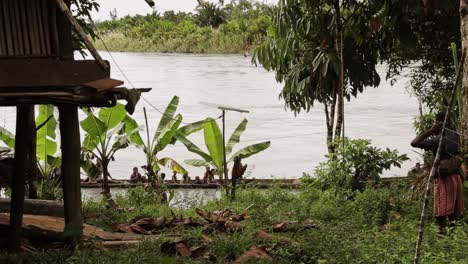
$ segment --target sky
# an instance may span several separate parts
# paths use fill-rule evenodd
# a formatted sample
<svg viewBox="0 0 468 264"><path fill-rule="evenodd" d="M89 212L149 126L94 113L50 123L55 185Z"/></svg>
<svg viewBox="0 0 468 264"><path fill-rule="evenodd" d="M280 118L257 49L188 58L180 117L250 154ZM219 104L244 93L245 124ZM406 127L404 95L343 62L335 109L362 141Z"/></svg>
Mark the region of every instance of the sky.
<svg viewBox="0 0 468 264"><path fill-rule="evenodd" d="M122 17L126 15L145 14L152 12L152 9L146 4L145 0L98 0L97 2L101 5L100 13L94 13L92 17L96 20L102 20L110 18L109 13L116 8L118 17ZM156 4L156 10L160 13L170 10L178 11L191 12L194 10L197 4L197 0L153 0ZM278 0L261 0L258 2L276 3ZM210 2L219 2L216 0L210 0ZM230 2L229 0L226 0L225 3Z"/></svg>

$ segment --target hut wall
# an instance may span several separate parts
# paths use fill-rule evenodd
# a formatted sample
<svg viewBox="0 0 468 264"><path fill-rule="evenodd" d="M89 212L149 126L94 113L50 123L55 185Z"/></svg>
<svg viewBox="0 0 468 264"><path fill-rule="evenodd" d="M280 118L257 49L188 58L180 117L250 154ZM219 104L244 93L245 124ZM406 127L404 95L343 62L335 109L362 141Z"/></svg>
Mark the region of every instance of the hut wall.
<svg viewBox="0 0 468 264"><path fill-rule="evenodd" d="M57 11L55 1L51 0L0 0L0 57L49 57L58 56L59 52L58 42L59 42L57 26Z"/></svg>

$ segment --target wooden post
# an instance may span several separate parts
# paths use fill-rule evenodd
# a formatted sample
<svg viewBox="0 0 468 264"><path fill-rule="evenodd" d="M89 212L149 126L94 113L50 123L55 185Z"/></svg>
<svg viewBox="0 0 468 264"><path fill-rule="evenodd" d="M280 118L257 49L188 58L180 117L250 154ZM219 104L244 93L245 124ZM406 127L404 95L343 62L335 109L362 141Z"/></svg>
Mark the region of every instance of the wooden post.
<svg viewBox="0 0 468 264"><path fill-rule="evenodd" d="M80 172L80 154L81 148L78 115L78 111L76 106L59 106L61 142L62 154L62 170L64 207L65 225L66 223L65 234L71 238L70 242L74 244L78 243L81 239L83 224L81 205Z"/></svg>
<svg viewBox="0 0 468 264"><path fill-rule="evenodd" d="M32 114L30 114L29 113L27 122L30 122L29 126L34 129L29 130L30 134L31 140L29 140L30 148L31 149L30 162L31 166L30 171L27 176L28 196L29 199L37 199L38 195L36 187L34 182L35 174L37 174L37 153L36 149L37 141L37 133L35 121L34 107L33 110Z"/></svg>
<svg viewBox="0 0 468 264"><path fill-rule="evenodd" d="M23 216L23 211L25 195L25 185L28 175L31 171L32 149L31 149L33 137L30 136L31 131L35 129L31 122L27 122L27 120L34 119L34 105L22 105L17 107L16 130L15 157L15 172L12 181L12 195L10 213L10 249L16 251L20 249L21 245L21 232Z"/></svg>
<svg viewBox="0 0 468 264"><path fill-rule="evenodd" d="M228 171L226 159L226 152L225 133L225 119L226 111L224 110L222 110L222 121L223 125L222 129L223 145L223 164L224 180L226 192L226 196L229 196L228 181Z"/></svg>

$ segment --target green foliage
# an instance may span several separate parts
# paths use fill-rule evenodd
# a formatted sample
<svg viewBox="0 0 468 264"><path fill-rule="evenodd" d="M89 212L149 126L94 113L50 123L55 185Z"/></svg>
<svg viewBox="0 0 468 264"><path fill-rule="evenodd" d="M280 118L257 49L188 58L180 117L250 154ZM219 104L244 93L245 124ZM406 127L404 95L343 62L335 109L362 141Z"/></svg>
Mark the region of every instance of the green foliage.
<svg viewBox="0 0 468 264"><path fill-rule="evenodd" d="M384 170L388 170L393 166L400 167L402 162L409 159L405 154L399 155L397 150L392 150L388 149L383 150L379 148L371 146L370 140L358 139L350 140L346 138L343 142L339 142L336 152L327 155L327 161L320 163L315 172L317 179L317 183L324 189L333 189L344 193L355 190L363 190L369 181L374 182L379 181L381 175Z"/></svg>
<svg viewBox="0 0 468 264"><path fill-rule="evenodd" d="M37 131L36 132L36 159L37 171L39 178L37 183L38 199L59 200L62 198L61 187L61 180L54 175L54 169L61 167L61 158L57 155L58 145L56 136L57 122L54 111L54 106L50 105L40 105L38 114L35 121ZM0 140L8 146L9 150L7 153L13 152L15 145L15 136L10 132L4 128L0 128Z"/></svg>
<svg viewBox="0 0 468 264"><path fill-rule="evenodd" d="M243 53L262 43L266 38L272 23L272 7L268 5L241 0L224 5L209 3L200 4L194 14L190 13L167 11L162 16L156 13L144 16L138 15L132 17L128 16L118 19L99 22L97 27L109 49L113 50L173 52L196 53ZM96 41L95 45L99 48L104 48L100 41Z"/></svg>
<svg viewBox="0 0 468 264"><path fill-rule="evenodd" d="M82 146L82 152L97 159L97 163L101 166L104 179L104 186L106 186L109 177L108 168L109 163L114 159L114 156L117 151L127 148L130 144L141 145L143 142L138 133L140 129L136 123L126 112L124 105L118 104L114 107L100 109L97 116L90 110L85 110L87 117L79 123L86 134ZM92 163L85 163L84 167L88 170L92 169L86 166L94 167ZM103 190L108 193L110 190Z"/></svg>
<svg viewBox="0 0 468 264"><path fill-rule="evenodd" d="M385 25L381 33L383 39L381 49L382 58L388 62L387 78L391 78L394 83L401 72L410 77L413 91L427 107L436 112L446 108L445 95L449 93L455 80L455 69L451 49L452 43L456 44L458 54L460 54L461 41L459 3L454 1L436 1L424 2L413 0L409 1L395 1L384 11Z"/></svg>
<svg viewBox="0 0 468 264"><path fill-rule="evenodd" d="M297 1L281 0L274 21L274 35L255 51L253 61L260 64L267 70L275 72L277 81L282 82L284 86L279 96L284 99L287 107L297 114L302 110L309 111L316 101L322 103L333 99L338 91L339 66L340 62L336 38L338 23L336 19L337 13L330 1ZM368 33L368 23L381 8L380 3L350 1L349 3L345 1L340 7L342 19L339 23L343 23L344 67L344 76L346 87L346 95L348 99L363 91L366 86L376 87L380 82L380 78L375 69L378 61L378 38Z"/></svg>
<svg viewBox="0 0 468 264"><path fill-rule="evenodd" d="M160 171L160 165L165 166L178 173L182 174L187 171L175 160L169 157L158 158L158 156L168 145L173 144L177 141L175 135L180 134L186 136L203 128L203 121L192 123L181 127L181 125L183 118L181 114L176 114L179 101L179 97L174 96L166 108L159 122L156 130L151 140L150 135L147 118L145 109L145 118L147 126L147 140L141 144L147 160L147 171L149 178L156 174L156 172Z"/></svg>
<svg viewBox="0 0 468 264"><path fill-rule="evenodd" d="M214 28L218 28L222 24L223 24L225 20L226 14L222 6L218 4L209 2L202 2L196 7L196 11L194 17L197 24L202 27L209 26Z"/></svg>
<svg viewBox="0 0 468 264"><path fill-rule="evenodd" d="M224 164L224 154L222 133L216 121L211 118L207 118L204 122L204 138L208 153L204 152L197 146L189 140L187 139L185 135L179 133L174 136L185 145L188 150L200 156L203 160L194 159L185 161L187 164L198 167L210 165L216 169L216 174L222 177L224 170L223 166ZM226 146L226 151L227 163L231 162L237 157L244 159L256 154L266 149L270 146L270 141L267 141L251 145L243 148L238 151L229 158L228 156L230 155L234 146L239 143L241 134L245 131L247 124L247 119L243 119L241 122L233 132Z"/></svg>
<svg viewBox="0 0 468 264"><path fill-rule="evenodd" d="M93 11L98 12L100 7L99 3L95 0L71 0L72 5L71 8L77 21L85 33L93 39L93 40L97 38L97 35L94 27L89 20ZM72 34L73 40L73 45L74 49L81 53L84 58L86 47L83 41L79 35L75 31L74 30Z"/></svg>

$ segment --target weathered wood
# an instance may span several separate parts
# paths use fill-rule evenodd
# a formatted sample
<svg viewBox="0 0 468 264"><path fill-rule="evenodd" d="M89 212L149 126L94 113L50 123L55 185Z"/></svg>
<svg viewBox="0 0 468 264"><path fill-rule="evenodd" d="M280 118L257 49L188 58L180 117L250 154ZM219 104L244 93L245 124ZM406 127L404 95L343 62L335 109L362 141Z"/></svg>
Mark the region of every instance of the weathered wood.
<svg viewBox="0 0 468 264"><path fill-rule="evenodd" d="M2 59L0 62L0 87L7 87L11 88L18 87L35 87L68 86L76 86L85 83L110 77L110 73L103 70L92 60L70 61L63 61L48 59L32 59L28 60L8 59Z"/></svg>
<svg viewBox="0 0 468 264"><path fill-rule="evenodd" d="M11 29L11 34L13 42L13 45L14 55L21 55L19 48L19 40L18 38L16 20L17 14L15 14L14 5L15 1L11 0L4 0L8 7L8 10Z"/></svg>
<svg viewBox="0 0 468 264"><path fill-rule="evenodd" d="M47 1L49 13L50 13L50 19L51 23L49 24L49 28L51 39L51 53L56 56L60 55L59 54L60 47L59 42L59 37L57 23L58 23L57 16L57 10L55 2L51 0Z"/></svg>
<svg viewBox="0 0 468 264"><path fill-rule="evenodd" d="M80 154L81 150L78 114L78 110L76 106L59 106L60 127L61 137L62 159L63 189L65 222L67 226L67 228L73 231L72 242L75 243L79 241L82 233L83 219L81 208L80 168Z"/></svg>
<svg viewBox="0 0 468 264"><path fill-rule="evenodd" d="M109 65L104 61L95 48L91 42L87 35L83 30L74 16L67 5L63 0L56 0L56 2L59 8L65 15L68 19L75 31L79 34L85 45L93 57L105 71L109 70Z"/></svg>
<svg viewBox="0 0 468 264"><path fill-rule="evenodd" d="M39 31L37 21L37 14L35 10L36 6L35 3L38 1L32 1L31 3L27 4L26 3L26 8L28 20L28 27L31 39L32 53L32 55L37 55L35 56L41 55Z"/></svg>
<svg viewBox="0 0 468 264"><path fill-rule="evenodd" d="M17 50L18 54L25 54L23 38L22 34L22 30L20 18L20 11L18 5L18 1L13 1L11 4L11 10L12 12L10 16L14 18L13 24L15 25L15 32L17 43L16 41Z"/></svg>
<svg viewBox="0 0 468 264"><path fill-rule="evenodd" d="M56 7L56 18L58 42L59 46L59 55L62 59L69 60L73 60L73 53L72 32L71 23L63 12ZM69 8L71 0L65 0L65 3ZM55 7L57 5L54 3Z"/></svg>
<svg viewBox="0 0 468 264"><path fill-rule="evenodd" d="M5 2L3 4L3 12L4 22L5 36L7 47L7 54L10 55L14 55L13 40L12 34L11 31L11 22L9 18L8 4L9 3Z"/></svg>
<svg viewBox="0 0 468 264"><path fill-rule="evenodd" d="M0 5L0 24L2 24L2 26L0 26L0 57L5 56L7 55L7 51L6 38L4 28L4 22L3 9L3 5Z"/></svg>
<svg viewBox="0 0 468 264"><path fill-rule="evenodd" d="M59 217L64 217L64 206L63 202L46 200L29 199L25 199L24 204L23 213L33 215L45 215ZM11 199L5 198L0 198L0 213L5 213L9 212L11 204Z"/></svg>
<svg viewBox="0 0 468 264"><path fill-rule="evenodd" d="M22 32L22 37L24 44L24 53L27 54L31 54L30 39L27 20L25 10L26 10L25 3L24 1L18 1L19 8L20 12L19 12L21 24Z"/></svg>
<svg viewBox="0 0 468 264"><path fill-rule="evenodd" d="M62 241L66 238L63 235L63 231L65 227L65 222L63 218L53 217L54 216L32 215L24 215L24 219L22 227L25 236L47 240L57 240ZM100 228L90 225L84 224L83 229L83 233L84 239L91 239L95 238L106 241L118 241L122 240L126 241L131 240L139 240L145 238L151 238L151 236L147 236L121 233L113 233L107 232ZM8 224L8 214L0 213L0 228Z"/></svg>
<svg viewBox="0 0 468 264"><path fill-rule="evenodd" d="M55 21L51 19L50 15L49 6L49 1L47 0L42 0L41 3L42 4L41 9L41 16L43 17L44 21L43 28L43 32L45 43L45 50L48 55L53 55L52 52L51 47L52 37L50 33L50 24L55 23Z"/></svg>
<svg viewBox="0 0 468 264"><path fill-rule="evenodd" d="M15 172L14 177L12 180L12 199L10 213L10 250L18 250L21 245L21 231L23 212L23 207L25 192L25 183L27 176L27 174L31 172L31 149L30 149L32 137L30 137L30 131L36 128L31 126L31 122L24 122L32 117L34 118L34 105L23 105L17 107L16 130L15 159Z"/></svg>
<svg viewBox="0 0 468 264"><path fill-rule="evenodd" d="M109 90L122 85L125 83L122 81L109 78L105 78L107 79L103 79L90 82L83 84L83 86L87 87L92 88L99 92Z"/></svg>

